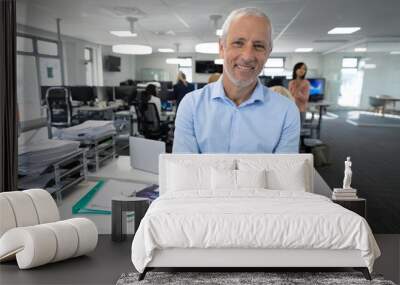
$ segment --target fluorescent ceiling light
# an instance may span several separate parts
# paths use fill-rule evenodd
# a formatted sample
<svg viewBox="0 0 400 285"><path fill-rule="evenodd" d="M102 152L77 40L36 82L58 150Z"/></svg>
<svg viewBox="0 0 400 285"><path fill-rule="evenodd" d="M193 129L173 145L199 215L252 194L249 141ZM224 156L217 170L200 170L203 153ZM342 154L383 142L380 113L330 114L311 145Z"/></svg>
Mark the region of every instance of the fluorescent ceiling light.
<svg viewBox="0 0 400 285"><path fill-rule="evenodd" d="M216 35L220 37L222 36L223 30L221 29L217 29L216 31Z"/></svg>
<svg viewBox="0 0 400 285"><path fill-rule="evenodd" d="M195 47L195 51L199 53L212 54L218 54L219 52L219 44L216 42L209 42L207 43L201 43L196 45Z"/></svg>
<svg viewBox="0 0 400 285"><path fill-rule="evenodd" d="M166 61L167 64L173 64L183 66L190 67L192 66L192 62L191 58L167 58Z"/></svg>
<svg viewBox="0 0 400 285"><path fill-rule="evenodd" d="M361 29L360 27L336 27L327 32L329 33L327 34L351 34Z"/></svg>
<svg viewBox="0 0 400 285"><path fill-rule="evenodd" d="M112 46L112 50L114 53L125 54L131 54L140 55L151 54L152 52L152 48L149 46L141 45L125 44L122 44L118 45L114 45Z"/></svg>
<svg viewBox="0 0 400 285"><path fill-rule="evenodd" d="M160 48L159 47L158 52L163 53L172 53L175 51L173 49L169 48Z"/></svg>
<svg viewBox="0 0 400 285"><path fill-rule="evenodd" d="M366 52L367 50L367 48L363 47L357 47L359 48L354 48L354 51L357 52Z"/></svg>
<svg viewBox="0 0 400 285"><path fill-rule="evenodd" d="M224 59L218 58L219 59L215 59L214 62L215 64L219 65L223 65L224 61Z"/></svg>
<svg viewBox="0 0 400 285"><path fill-rule="evenodd" d="M110 33L116 36L121 37L136 37L137 35L137 33L133 33L130 31L110 31Z"/></svg>
<svg viewBox="0 0 400 285"><path fill-rule="evenodd" d="M294 50L296 51L294 52L310 52L314 49L312 48L298 48Z"/></svg>
<svg viewBox="0 0 400 285"><path fill-rule="evenodd" d="M400 51L391 51L390 54L395 55L399 55L400 53Z"/></svg>

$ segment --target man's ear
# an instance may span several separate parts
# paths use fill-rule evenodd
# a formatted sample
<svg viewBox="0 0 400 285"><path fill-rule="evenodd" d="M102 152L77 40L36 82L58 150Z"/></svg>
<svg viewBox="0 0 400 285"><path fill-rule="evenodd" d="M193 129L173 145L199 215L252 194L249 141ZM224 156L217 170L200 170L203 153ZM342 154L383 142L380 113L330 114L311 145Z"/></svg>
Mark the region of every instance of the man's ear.
<svg viewBox="0 0 400 285"><path fill-rule="evenodd" d="M224 43L224 40L220 38L219 41L219 56L220 58L224 58L224 49L225 49L224 45L223 41Z"/></svg>

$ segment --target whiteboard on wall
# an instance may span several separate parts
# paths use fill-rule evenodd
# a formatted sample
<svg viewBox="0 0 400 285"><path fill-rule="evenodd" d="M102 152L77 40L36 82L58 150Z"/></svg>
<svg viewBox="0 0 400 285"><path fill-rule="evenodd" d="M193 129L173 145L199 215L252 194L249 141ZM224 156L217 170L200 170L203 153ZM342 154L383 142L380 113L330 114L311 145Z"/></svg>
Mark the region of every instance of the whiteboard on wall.
<svg viewBox="0 0 400 285"><path fill-rule="evenodd" d="M56 58L52 58L40 57L39 61L40 73L41 82L41 86L56 86L61 85L61 68L60 59Z"/></svg>
<svg viewBox="0 0 400 285"><path fill-rule="evenodd" d="M36 60L34 56L27 55L23 55L17 54L17 97L20 119L22 122L41 118L41 110L39 88L38 84L38 80L36 68Z"/></svg>

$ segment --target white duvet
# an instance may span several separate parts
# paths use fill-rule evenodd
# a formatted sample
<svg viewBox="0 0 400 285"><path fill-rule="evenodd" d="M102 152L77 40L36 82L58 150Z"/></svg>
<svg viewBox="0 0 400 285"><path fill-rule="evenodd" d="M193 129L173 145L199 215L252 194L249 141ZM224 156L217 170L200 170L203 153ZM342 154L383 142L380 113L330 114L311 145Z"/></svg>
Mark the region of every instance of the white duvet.
<svg viewBox="0 0 400 285"><path fill-rule="evenodd" d="M334 203L327 198L316 194L296 191L287 191L252 189L238 191L226 192L220 190L216 193L192 191L187 191L166 193L152 203L141 223L134 238L132 246L132 261L136 269L141 273L152 258L155 249L175 248L246 248L335 249L359 249L367 267L372 272L374 260L380 256L380 252L369 226L364 218Z"/></svg>

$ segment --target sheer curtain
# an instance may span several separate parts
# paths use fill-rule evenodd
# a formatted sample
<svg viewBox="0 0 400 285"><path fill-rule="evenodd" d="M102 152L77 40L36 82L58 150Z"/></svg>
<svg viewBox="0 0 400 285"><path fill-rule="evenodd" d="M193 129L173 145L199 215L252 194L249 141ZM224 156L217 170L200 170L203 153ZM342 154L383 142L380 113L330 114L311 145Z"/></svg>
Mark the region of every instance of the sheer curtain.
<svg viewBox="0 0 400 285"><path fill-rule="evenodd" d="M0 3L0 19L1 23L0 28L0 192L7 191L13 191L17 190L17 155L18 151L17 134L17 108L16 85L16 5L15 0L2 0Z"/></svg>

